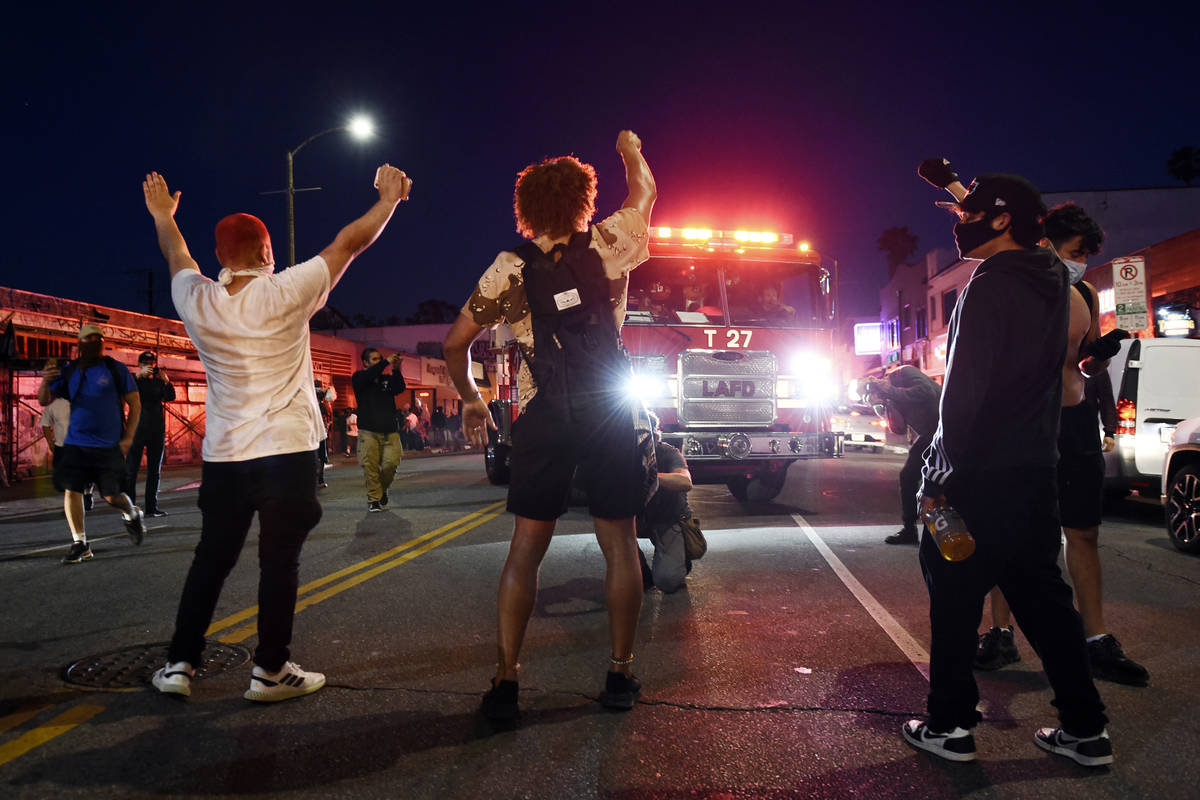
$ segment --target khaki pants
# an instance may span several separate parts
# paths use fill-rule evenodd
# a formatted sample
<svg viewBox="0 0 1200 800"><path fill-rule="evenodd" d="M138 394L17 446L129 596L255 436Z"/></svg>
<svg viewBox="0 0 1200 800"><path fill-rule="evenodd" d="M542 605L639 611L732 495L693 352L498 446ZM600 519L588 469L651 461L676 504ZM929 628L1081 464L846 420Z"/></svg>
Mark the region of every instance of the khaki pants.
<svg viewBox="0 0 1200 800"><path fill-rule="evenodd" d="M402 456L402 449L399 434L395 432L384 434L360 429L357 444L357 453L358 459L363 468L368 502L375 502L380 500L391 484Z"/></svg>

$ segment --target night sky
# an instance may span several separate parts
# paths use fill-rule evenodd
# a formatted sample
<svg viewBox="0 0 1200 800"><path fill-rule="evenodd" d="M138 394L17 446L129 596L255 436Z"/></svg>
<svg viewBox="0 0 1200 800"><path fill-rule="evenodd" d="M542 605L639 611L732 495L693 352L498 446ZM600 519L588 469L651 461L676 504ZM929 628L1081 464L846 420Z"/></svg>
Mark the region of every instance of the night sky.
<svg viewBox="0 0 1200 800"><path fill-rule="evenodd" d="M246 210L268 223L280 267L287 255L284 197L260 193L285 187L285 153L316 131L342 124L356 111L373 116L379 135L362 145L337 132L309 144L296 158L296 186L323 189L296 195L297 259L313 256L378 197L371 185L376 165L388 160L416 179L411 201L401 206L382 238L353 265L329 301L343 313L406 317L426 297L461 304L498 250L517 244L511 209L513 176L528 162L572 152L598 168L600 215L612 212L624 196L623 169L613 147L621 127L637 131L660 188L653 223L786 230L840 261L844 305L852 312L874 313L886 270L875 240L887 226L906 225L920 236L920 250L953 246L949 217L931 204L942 197L915 176L915 164L928 155L949 155L965 180L984 171L1019 171L1045 191L1172 185L1164 165L1174 148L1200 144L1200 107L1194 50L1200 11L1099 11L1097 3L811 4L487 4L399 4L295 3L260 12L267 4L41 4L6 20L4 153L6 157L4 285L145 312L146 269L157 270L156 313L173 316L160 254L139 185L146 171L159 170L183 196L177 220L204 272L216 276L212 227L224 214Z"/></svg>

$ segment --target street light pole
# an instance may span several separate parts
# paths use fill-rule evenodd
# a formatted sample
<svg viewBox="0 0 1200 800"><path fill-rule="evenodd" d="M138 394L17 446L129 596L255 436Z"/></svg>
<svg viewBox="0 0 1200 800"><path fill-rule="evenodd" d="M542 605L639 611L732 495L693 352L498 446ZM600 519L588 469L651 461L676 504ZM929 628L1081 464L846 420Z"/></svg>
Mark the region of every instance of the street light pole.
<svg viewBox="0 0 1200 800"><path fill-rule="evenodd" d="M321 131L309 137L286 154L287 174L287 221L289 250L288 267L295 266L294 196L295 192L293 165L295 156L304 146L318 138L330 133L349 129L350 125L344 125L331 128Z"/></svg>
<svg viewBox="0 0 1200 800"><path fill-rule="evenodd" d="M285 191L287 204L288 267L295 266L294 194L298 191L314 191L320 187L296 190L294 183L294 159L296 154L309 143L327 134L339 131L348 131L357 139L369 138L374 132L370 121L363 117L357 117L347 124L326 129L314 134L286 153L287 183Z"/></svg>

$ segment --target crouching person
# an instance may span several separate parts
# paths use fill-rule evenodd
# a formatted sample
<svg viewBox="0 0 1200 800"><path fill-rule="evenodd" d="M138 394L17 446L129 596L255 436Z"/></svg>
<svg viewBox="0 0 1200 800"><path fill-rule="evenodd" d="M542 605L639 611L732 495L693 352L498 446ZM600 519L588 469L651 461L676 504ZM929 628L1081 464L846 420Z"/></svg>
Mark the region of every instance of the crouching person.
<svg viewBox="0 0 1200 800"><path fill-rule="evenodd" d="M693 485L690 471L685 458L676 447L661 441L657 420L651 419L658 473L658 489L637 519L637 537L649 539L654 549L651 565L647 565L645 557L639 548L638 554L642 565L643 584L646 591L653 586L668 594L673 593L683 587L686 575L690 573L692 564L687 552L685 526L691 522L692 513L687 501L687 495Z"/></svg>

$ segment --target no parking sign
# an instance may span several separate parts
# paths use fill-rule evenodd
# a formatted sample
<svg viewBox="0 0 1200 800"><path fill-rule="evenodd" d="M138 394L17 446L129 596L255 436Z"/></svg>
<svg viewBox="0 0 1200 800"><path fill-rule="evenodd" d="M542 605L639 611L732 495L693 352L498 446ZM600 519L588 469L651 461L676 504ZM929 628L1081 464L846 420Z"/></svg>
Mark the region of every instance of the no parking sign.
<svg viewBox="0 0 1200 800"><path fill-rule="evenodd" d="M1116 327L1132 331L1141 330L1150 326L1146 291L1145 268L1145 259L1141 256L1132 256L1114 259L1112 263Z"/></svg>

